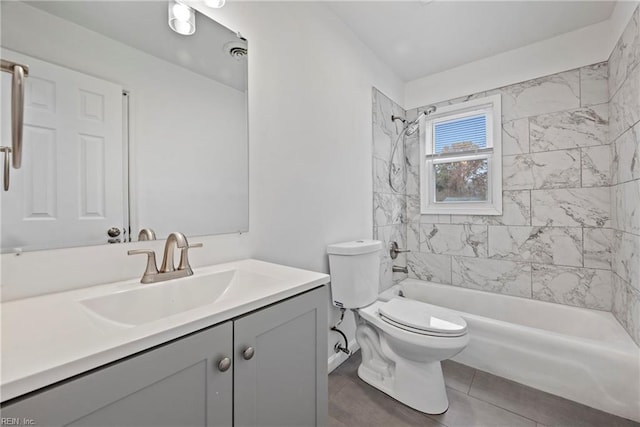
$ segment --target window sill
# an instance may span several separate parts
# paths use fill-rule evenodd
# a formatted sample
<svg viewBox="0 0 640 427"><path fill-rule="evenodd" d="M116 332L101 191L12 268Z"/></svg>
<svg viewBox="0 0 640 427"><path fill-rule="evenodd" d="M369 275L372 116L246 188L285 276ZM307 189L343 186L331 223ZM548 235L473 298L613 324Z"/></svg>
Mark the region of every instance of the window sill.
<svg viewBox="0 0 640 427"><path fill-rule="evenodd" d="M502 215L502 208L493 207L479 208L466 206L464 207L457 207L457 208L446 206L448 207L428 208L421 210L422 215L472 215L495 216Z"/></svg>

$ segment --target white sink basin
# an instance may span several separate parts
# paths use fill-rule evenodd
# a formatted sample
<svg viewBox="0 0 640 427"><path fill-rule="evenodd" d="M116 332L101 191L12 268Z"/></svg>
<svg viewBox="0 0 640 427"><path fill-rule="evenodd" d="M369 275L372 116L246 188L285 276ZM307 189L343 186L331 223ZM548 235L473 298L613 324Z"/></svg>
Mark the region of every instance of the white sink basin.
<svg viewBox="0 0 640 427"><path fill-rule="evenodd" d="M130 326L139 325L157 320L214 303L233 285L237 285L246 279L247 273L239 270L230 270L210 274L198 275L151 284L136 284L133 288L79 301L89 311L101 317L111 321ZM256 275L249 273L252 277Z"/></svg>

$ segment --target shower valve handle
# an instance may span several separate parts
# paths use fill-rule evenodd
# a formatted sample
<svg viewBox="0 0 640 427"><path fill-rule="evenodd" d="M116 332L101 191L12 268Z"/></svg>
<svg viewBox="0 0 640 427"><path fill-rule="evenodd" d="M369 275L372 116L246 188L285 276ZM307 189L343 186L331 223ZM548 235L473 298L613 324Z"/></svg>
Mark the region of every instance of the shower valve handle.
<svg viewBox="0 0 640 427"><path fill-rule="evenodd" d="M410 252L410 250L402 249L399 248L397 242L393 241L392 240L390 247L390 255L391 259L396 259L399 253L403 253Z"/></svg>

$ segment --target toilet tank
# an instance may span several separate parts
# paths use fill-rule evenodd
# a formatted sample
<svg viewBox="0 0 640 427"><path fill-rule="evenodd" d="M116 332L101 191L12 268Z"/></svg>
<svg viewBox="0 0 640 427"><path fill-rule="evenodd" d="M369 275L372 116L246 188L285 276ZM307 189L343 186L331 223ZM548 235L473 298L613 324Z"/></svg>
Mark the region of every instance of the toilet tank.
<svg viewBox="0 0 640 427"><path fill-rule="evenodd" d="M380 251L383 247L382 242L375 240L358 240L330 245L326 248L329 256L332 301L335 306L342 308L357 308L364 307L374 302L378 296L380 265Z"/></svg>

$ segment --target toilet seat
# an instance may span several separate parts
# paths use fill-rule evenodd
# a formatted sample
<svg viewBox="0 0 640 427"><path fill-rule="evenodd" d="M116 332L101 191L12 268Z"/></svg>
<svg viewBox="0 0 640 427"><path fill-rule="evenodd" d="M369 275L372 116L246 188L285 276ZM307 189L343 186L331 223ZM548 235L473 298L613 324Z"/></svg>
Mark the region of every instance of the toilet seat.
<svg viewBox="0 0 640 427"><path fill-rule="evenodd" d="M459 337L466 334L467 330L467 324L463 318L443 308L422 302L403 298L393 298L387 302L382 304L378 307L378 314L383 321L389 324L413 333L437 337Z"/></svg>

